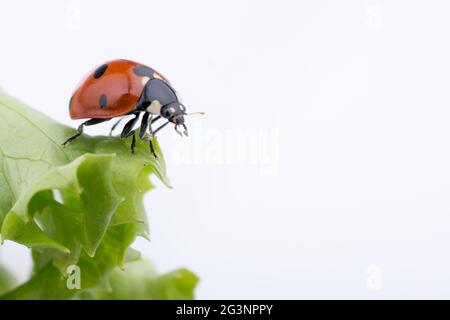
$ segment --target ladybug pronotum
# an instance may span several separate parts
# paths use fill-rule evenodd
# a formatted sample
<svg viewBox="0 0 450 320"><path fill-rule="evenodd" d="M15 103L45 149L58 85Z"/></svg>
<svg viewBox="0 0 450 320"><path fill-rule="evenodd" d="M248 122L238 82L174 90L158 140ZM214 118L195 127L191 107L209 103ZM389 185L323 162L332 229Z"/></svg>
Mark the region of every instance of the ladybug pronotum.
<svg viewBox="0 0 450 320"><path fill-rule="evenodd" d="M131 150L133 154L136 141L134 127L139 120L141 113L143 114L139 130L139 136L142 141L149 141L152 154L156 157L152 142L154 135L169 123L174 123L177 133L187 135L187 128L183 121L186 114L186 108L181 102L177 93L173 88L168 80L158 72L148 66L135 62L121 59L107 62L98 67L86 77L76 89L70 100L69 107L71 119L89 119L79 126L76 134L65 141L63 146L74 140L82 134L84 126L94 125L119 117L130 115L135 116L125 124L120 137L125 138L132 136ZM156 129L152 130L152 124L159 119L167 119L167 121ZM111 133L122 119L121 117L112 127ZM179 126L184 128L183 132L179 131Z"/></svg>

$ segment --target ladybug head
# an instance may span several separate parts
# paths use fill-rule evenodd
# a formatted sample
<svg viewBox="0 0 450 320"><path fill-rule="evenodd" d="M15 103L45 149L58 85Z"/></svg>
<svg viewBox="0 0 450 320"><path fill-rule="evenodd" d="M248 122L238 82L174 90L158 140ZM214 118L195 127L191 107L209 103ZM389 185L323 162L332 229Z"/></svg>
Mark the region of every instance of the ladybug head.
<svg viewBox="0 0 450 320"><path fill-rule="evenodd" d="M167 119L171 122L175 124L175 130L181 135L183 134L178 130L178 126L183 126L184 130L184 135L188 136L187 132L187 128L185 124L184 125L185 120L184 117L186 114L186 109L184 105L177 101L166 105L162 106L160 112L161 116Z"/></svg>
<svg viewBox="0 0 450 320"><path fill-rule="evenodd" d="M184 122L184 116L186 113L186 108L181 103L177 102L172 102L172 103L162 106L160 112L161 116L167 119L171 122L178 125L182 125Z"/></svg>
<svg viewBox="0 0 450 320"><path fill-rule="evenodd" d="M181 102L180 98L174 89L166 82L158 79L154 79L146 83L145 92L143 96L148 103L147 110L148 111L154 114L159 114L164 118L175 125L175 129L178 134L187 136L188 134L184 116L187 115L185 106ZM184 131L182 133L179 129L179 125L183 127Z"/></svg>
<svg viewBox="0 0 450 320"><path fill-rule="evenodd" d="M161 107L161 116L167 119L171 122L175 124L175 130L181 137L183 134L188 137L188 132L187 128L185 124L185 120L184 116L194 114L205 114L201 112L186 113L186 108L182 103L178 102L174 102L169 104L168 104ZM177 128L181 125L184 129L183 133Z"/></svg>

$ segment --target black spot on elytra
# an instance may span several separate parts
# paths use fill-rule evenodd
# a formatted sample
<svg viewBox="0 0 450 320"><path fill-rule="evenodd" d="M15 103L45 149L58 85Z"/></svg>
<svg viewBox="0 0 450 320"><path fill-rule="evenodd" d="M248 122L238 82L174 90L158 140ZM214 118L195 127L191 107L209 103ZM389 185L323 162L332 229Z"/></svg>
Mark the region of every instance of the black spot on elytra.
<svg viewBox="0 0 450 320"><path fill-rule="evenodd" d="M134 74L135 74L142 77L146 77L153 78L154 69L153 71L151 68L144 66L139 66L134 68L133 69Z"/></svg>
<svg viewBox="0 0 450 320"><path fill-rule="evenodd" d="M102 94L99 99L99 104L101 108L105 108L107 105L107 96L104 94Z"/></svg>
<svg viewBox="0 0 450 320"><path fill-rule="evenodd" d="M101 77L105 72L108 67L108 65L107 64L103 64L94 71L94 78L97 79Z"/></svg>

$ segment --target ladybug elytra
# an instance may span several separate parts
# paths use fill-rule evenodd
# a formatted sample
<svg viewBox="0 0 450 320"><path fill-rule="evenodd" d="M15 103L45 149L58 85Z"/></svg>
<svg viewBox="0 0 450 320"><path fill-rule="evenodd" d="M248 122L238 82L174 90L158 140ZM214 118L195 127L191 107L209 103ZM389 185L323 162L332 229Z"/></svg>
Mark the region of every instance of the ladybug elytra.
<svg viewBox="0 0 450 320"><path fill-rule="evenodd" d="M187 128L184 122L184 116L187 115L185 106L181 102L180 98L167 79L158 72L147 66L133 61L120 59L107 62L101 65L88 75L75 90L70 100L69 107L71 119L89 119L79 126L76 134L65 141L63 146L74 140L82 134L84 126L94 125L119 117L134 115L134 117L126 123L120 136L122 138L132 137L131 149L133 154L136 141L134 128L142 112L143 114L139 130L140 139L149 143L152 154L156 157L152 142L154 135L169 123L174 123L177 133L187 135ZM166 119L167 121L156 129L152 130L152 124L159 119ZM122 119L120 119L112 126L112 132ZM183 127L183 132L179 131L179 126Z"/></svg>

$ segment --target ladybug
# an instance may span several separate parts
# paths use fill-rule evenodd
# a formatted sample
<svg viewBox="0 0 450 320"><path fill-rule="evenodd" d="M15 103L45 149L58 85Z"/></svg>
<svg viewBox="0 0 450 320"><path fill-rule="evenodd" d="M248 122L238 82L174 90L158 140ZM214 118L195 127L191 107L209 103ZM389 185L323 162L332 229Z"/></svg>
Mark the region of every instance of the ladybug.
<svg viewBox="0 0 450 320"><path fill-rule="evenodd" d="M142 141L149 141L151 153L156 157L152 141L156 133L170 123L175 124L175 129L178 134L187 136L188 132L185 123L186 108L181 102L178 94L165 77L153 69L143 64L129 60L119 59L107 62L99 66L89 74L78 86L71 97L69 105L70 117L74 119L89 119L79 126L76 134L63 143L64 146L82 135L84 127L101 123L119 117L134 115L125 125L120 136L122 138L132 137L131 150L133 154L136 140L134 127L139 120L141 113L143 114L139 130L139 136ZM152 129L152 124L159 119L166 119L167 121L155 130ZM122 119L121 117L111 128L110 136ZM179 131L179 126L183 127L183 132Z"/></svg>

